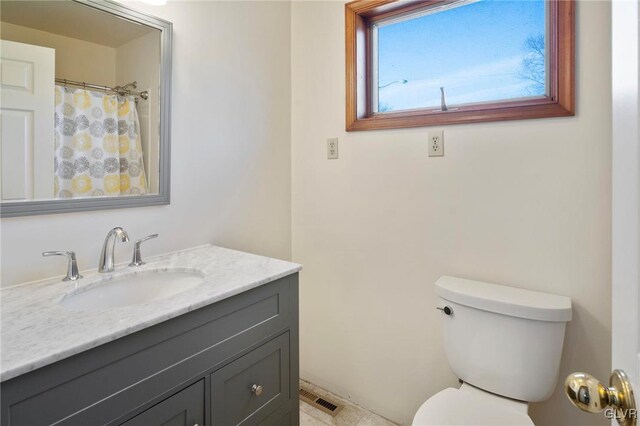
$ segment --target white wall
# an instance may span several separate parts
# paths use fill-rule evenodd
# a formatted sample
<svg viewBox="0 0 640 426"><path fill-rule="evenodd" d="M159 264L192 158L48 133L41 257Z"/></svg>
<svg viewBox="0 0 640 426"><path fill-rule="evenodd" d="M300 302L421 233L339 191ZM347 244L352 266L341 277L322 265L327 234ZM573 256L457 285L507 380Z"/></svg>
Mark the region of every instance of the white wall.
<svg viewBox="0 0 640 426"><path fill-rule="evenodd" d="M172 132L172 201L170 206L1 219L1 277L3 286L64 273L65 265L63 259L41 258L40 252L46 250L76 250L82 268L96 268L101 245L108 230L117 225L125 227L133 239L158 231L160 238L146 244L144 254L149 255L210 243L281 258L290 258L290 4L283 2L176 2L163 7L133 4L137 8L174 22L174 36ZM118 261L128 260L133 248L129 245L116 247Z"/></svg>
<svg viewBox="0 0 640 426"><path fill-rule="evenodd" d="M56 59L55 74L56 78L62 78L71 80L82 81L105 85L116 85L116 52L114 48L34 29L5 22L0 23L0 38L2 39L52 48L56 50Z"/></svg>
<svg viewBox="0 0 640 426"><path fill-rule="evenodd" d="M160 31L154 31L137 38L116 48L116 79L120 86L134 81L138 82L136 91L146 91L150 94L147 100L139 99L137 107L141 128L140 133L146 175L150 193L157 193L159 189L159 124L160 104L159 97L160 35Z"/></svg>
<svg viewBox="0 0 640 426"><path fill-rule="evenodd" d="M293 259L305 265L301 278L301 376L397 421L408 423L419 405L434 393L457 382L447 366L435 303L434 283L441 274L454 275L567 295L574 301L574 319L568 326L560 375L562 381L570 371L586 371L605 379L610 369L611 264L611 117L610 6L607 2L583 1L577 6L577 113L575 117L445 127L445 158L427 158L427 129L344 133L344 7L342 2L312 1L292 4L292 205ZM606 424L604 417L578 412L558 388L551 400L531 407L535 424ZM326 160L326 137L340 137L340 160Z"/></svg>

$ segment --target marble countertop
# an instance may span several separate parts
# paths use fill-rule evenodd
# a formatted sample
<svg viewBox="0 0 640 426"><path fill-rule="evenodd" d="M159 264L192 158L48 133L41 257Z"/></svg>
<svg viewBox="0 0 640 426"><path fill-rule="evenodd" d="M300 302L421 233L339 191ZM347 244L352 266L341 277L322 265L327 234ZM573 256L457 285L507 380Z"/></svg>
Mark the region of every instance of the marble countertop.
<svg viewBox="0 0 640 426"><path fill-rule="evenodd" d="M75 283L61 281L60 277L2 289L0 293L1 321L1 340L0 381L4 381L164 321L300 271L302 265L209 245L144 259L148 262L139 268L119 264L114 273L83 272L84 278ZM65 309L58 302L69 292L76 291L85 286L95 285L96 281L153 270L197 270L205 277L202 284L173 296L137 305L89 311L74 311Z"/></svg>

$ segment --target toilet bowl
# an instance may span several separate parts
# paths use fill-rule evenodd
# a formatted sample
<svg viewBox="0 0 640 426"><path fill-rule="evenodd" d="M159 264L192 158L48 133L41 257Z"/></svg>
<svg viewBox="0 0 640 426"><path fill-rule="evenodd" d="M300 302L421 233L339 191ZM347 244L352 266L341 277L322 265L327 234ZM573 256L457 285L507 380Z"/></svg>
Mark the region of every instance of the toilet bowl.
<svg viewBox="0 0 640 426"><path fill-rule="evenodd" d="M467 425L482 426L522 426L534 424L527 413L528 403L512 400L482 391L467 384L463 384L459 389L449 388L439 392L424 402L415 415L413 422L413 426L429 426L434 425L463 426Z"/></svg>
<svg viewBox="0 0 640 426"><path fill-rule="evenodd" d="M437 308L441 310L444 344L450 367L463 384L459 389L447 388L435 394L421 405L413 420L413 426L494 425L534 425L528 414L528 403L542 401L550 397L556 385L566 325L571 319L571 300L566 297L505 286L445 276L436 281Z"/></svg>

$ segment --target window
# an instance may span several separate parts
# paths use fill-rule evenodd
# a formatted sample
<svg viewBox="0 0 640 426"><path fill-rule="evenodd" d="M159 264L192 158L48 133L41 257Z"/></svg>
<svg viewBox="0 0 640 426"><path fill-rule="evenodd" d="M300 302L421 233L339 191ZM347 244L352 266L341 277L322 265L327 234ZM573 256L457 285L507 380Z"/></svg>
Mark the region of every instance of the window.
<svg viewBox="0 0 640 426"><path fill-rule="evenodd" d="M409 127L574 115L573 69L574 56L573 0L483 0L431 1L359 0L346 4L347 100L347 130L362 130Z"/></svg>

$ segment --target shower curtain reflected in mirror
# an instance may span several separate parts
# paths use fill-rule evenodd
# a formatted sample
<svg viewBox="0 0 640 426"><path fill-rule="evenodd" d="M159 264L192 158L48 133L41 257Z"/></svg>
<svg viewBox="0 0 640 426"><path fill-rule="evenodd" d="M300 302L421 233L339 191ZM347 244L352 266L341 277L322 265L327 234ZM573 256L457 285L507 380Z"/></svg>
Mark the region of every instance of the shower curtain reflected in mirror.
<svg viewBox="0 0 640 426"><path fill-rule="evenodd" d="M140 126L134 97L111 94L56 85L55 90L54 138L55 142L54 175L54 188L55 198L68 198L102 196L141 195L147 193L147 188L140 134Z"/></svg>

